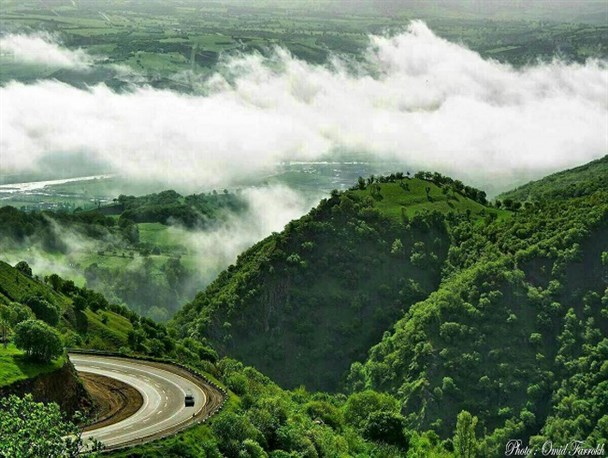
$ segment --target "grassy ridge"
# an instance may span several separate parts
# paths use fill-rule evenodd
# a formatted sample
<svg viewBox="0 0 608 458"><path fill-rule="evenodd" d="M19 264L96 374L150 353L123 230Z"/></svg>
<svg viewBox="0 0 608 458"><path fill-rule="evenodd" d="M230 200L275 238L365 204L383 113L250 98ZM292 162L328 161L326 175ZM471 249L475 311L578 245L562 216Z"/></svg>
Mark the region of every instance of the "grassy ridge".
<svg viewBox="0 0 608 458"><path fill-rule="evenodd" d="M54 303L61 306L64 310L71 305L71 300L60 294L54 291L39 281L25 275L8 264L0 260L0 295L9 300L20 302L30 295L41 295L49 298Z"/></svg>
<svg viewBox="0 0 608 458"><path fill-rule="evenodd" d="M412 218L416 213L424 211L437 211L441 213L453 212L457 213L468 212L475 218L482 217L492 213L500 219L506 218L510 215L508 211L490 208L457 193L452 193L450 189L446 194L442 188L433 183L418 178L404 179L399 183L385 183L381 184L380 198L375 203L374 207L386 216L393 219L400 220L405 215ZM349 192L354 196L359 197L372 196L371 190L368 186L365 190L354 190ZM408 188L404 189L400 183L407 184ZM429 187L429 194L425 192Z"/></svg>

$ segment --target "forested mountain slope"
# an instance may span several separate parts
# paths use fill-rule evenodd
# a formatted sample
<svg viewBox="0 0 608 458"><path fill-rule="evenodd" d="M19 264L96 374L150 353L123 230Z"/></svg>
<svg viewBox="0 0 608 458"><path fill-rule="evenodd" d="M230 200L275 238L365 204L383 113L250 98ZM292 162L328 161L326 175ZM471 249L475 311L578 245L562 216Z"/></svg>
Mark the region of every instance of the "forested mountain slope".
<svg viewBox="0 0 608 458"><path fill-rule="evenodd" d="M396 176L362 182L355 188L341 194L336 192L300 220L289 223L283 232L265 239L241 255L236 264L226 271L178 315L175 322L184 334L209 338L220 353L228 354L256 367L288 388L303 384L310 389L336 390L340 385L344 374L352 362L363 359L370 346L415 303L425 298L438 287L450 243L445 214L459 214L480 224L485 219L508 217L509 213L487 207L465 195L473 196L485 203L485 195L439 175L422 174L415 178Z"/></svg>
<svg viewBox="0 0 608 458"><path fill-rule="evenodd" d="M479 419L477 431L483 456L502 456L507 439L518 438L538 444L549 438L555 441L585 440L591 445L608 436L608 403L605 396L608 378L608 196L601 173L593 172L598 163L582 169L581 184L571 177L577 192L552 190L556 197L535 199L509 212L485 205L485 195L439 175L419 174L413 179L395 176L371 180L343 193L335 193L307 215L252 248L180 313L173 324L183 334L212 340L220 353L228 353L256 366L287 386L302 383L313 388L344 388L358 394L370 389L387 392L398 398L409 431L435 431L442 438L451 437L459 412L466 409ZM346 378L342 372L345 363L356 359ZM382 336L374 346L368 344L377 335ZM359 357L370 346L367 358Z"/></svg>
<svg viewBox="0 0 608 458"><path fill-rule="evenodd" d="M28 320L41 320L56 331L65 347L127 352L136 352L149 354L155 356L168 356L187 359L199 354L205 359L216 359L214 351L200 344L190 345L191 350L186 350L184 345L170 337L164 326L146 318L141 317L123 306L111 303L102 295L89 289L76 286L72 281L63 279L55 274L41 278L34 274L26 263L20 262L15 268L0 260L0 322L8 340L12 339L19 323Z"/></svg>
<svg viewBox="0 0 608 458"><path fill-rule="evenodd" d="M453 431L456 414L464 408L479 417L481 430L487 431L485 445L490 455L498 455L509 438L539 436L563 443L573 440L588 440L592 443L608 436L608 401L605 396L608 385L608 266L608 193L604 189L578 198L545 201L520 210L508 223L496 222L474 231L464 222L453 230L454 239L447 256L449 264L460 267L445 277L440 289L414 306L370 352L365 364L354 363L349 376L351 390L373 388L394 393L401 401L410 426L417 429L432 428L444 436Z"/></svg>
<svg viewBox="0 0 608 458"><path fill-rule="evenodd" d="M531 182L499 196L499 199L509 199L518 201L567 198L587 195L596 191L608 189L608 154L602 158L578 167L553 174L536 181Z"/></svg>
<svg viewBox="0 0 608 458"><path fill-rule="evenodd" d="M291 392L282 389L267 377L256 370L232 359L218 360L214 350L190 338L176 340L163 326L107 302L101 295L79 288L55 275L39 280L24 262L15 267L0 262L0 326L10 341L14 339L16 330L25 323L45 321L63 345L106 350L117 350L126 355L134 354L161 357L185 364L218 379L231 390L224 409L203 424L197 425L173 437L124 451L112 452L113 456L145 457L188 456L224 456L234 458L246 456L303 456L307 457L332 456L378 456L394 458L403 456L409 448L420 453L435 449L444 456L442 444L432 435L404 433L404 418L400 415L398 401L391 396L370 391L348 399L321 393L313 394L301 389ZM51 361L41 362L27 356L11 342L7 348L0 344L0 391L13 392L16 383L30 383L26 379L50 372L43 401L57 401L74 384L83 390L68 365L60 369L67 359L60 349ZM32 442L20 428L6 431L5 451L14 441L30 447ZM23 421L13 399L3 398L9 404L8 413L0 406L3 424L13 424L14 418ZM42 442L50 448L59 440L54 437L35 442L39 448ZM381 428L376 427L378 415L383 422ZM70 386L65 376L66 371L71 373ZM52 421L60 422L58 414Z"/></svg>

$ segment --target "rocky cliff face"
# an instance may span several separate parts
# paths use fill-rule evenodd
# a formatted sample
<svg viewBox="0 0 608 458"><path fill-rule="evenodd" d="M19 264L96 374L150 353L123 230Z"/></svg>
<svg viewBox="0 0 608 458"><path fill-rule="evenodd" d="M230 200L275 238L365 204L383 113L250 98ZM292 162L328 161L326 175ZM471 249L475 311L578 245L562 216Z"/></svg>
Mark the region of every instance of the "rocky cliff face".
<svg viewBox="0 0 608 458"><path fill-rule="evenodd" d="M75 369L69 359L60 370L15 383L11 385L0 388L0 398L13 394L20 396L30 393L36 401L48 403L48 402L56 402L70 418L77 410L86 415L93 409L93 402L91 398L80 380Z"/></svg>

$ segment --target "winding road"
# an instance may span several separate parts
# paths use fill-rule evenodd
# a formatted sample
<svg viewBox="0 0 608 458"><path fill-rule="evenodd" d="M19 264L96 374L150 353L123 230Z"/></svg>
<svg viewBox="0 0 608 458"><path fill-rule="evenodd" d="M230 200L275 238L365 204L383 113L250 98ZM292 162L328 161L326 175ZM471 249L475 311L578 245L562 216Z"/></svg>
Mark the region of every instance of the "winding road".
<svg viewBox="0 0 608 458"><path fill-rule="evenodd" d="M79 373L86 373L111 378L132 386L142 395L143 404L134 414L116 423L84 432L83 440L94 438L102 442L106 449L115 449L144 442L162 437L183 429L192 424L200 421L214 413L223 401L223 394L214 387L182 368L168 364L117 357L86 354L70 353L70 360ZM193 394L195 402L194 407L185 407L184 399L186 394Z"/></svg>

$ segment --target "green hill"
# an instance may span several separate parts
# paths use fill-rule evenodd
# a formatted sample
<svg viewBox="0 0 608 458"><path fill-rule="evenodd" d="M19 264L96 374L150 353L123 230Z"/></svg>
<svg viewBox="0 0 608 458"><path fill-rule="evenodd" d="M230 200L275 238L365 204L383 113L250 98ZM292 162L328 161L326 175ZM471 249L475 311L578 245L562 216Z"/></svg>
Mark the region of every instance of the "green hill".
<svg viewBox="0 0 608 458"><path fill-rule="evenodd" d="M592 194L597 191L608 189L608 154L602 158L572 169L561 171L536 181L531 182L506 193L501 194L498 198L502 200L509 199L516 201L523 201L547 199L559 199L575 197Z"/></svg>
<svg viewBox="0 0 608 458"><path fill-rule="evenodd" d="M557 441L583 440L592 445L608 436L608 403L604 394L608 385L608 372L605 363L608 353L608 192L603 188L584 197L544 201L519 212L507 223L497 221L476 232L462 224L452 232L460 234L447 253L452 273L444 279L439 289L410 309L369 353L367 361L353 364L349 376L349 387L354 390L371 388L392 393L400 399L410 427L422 429L431 428L444 437L453 431L457 413L464 409L479 417L480 428L487 431L483 444L486 456L500 456L508 438L522 438L526 444L534 436L538 444L547 439Z"/></svg>
<svg viewBox="0 0 608 458"><path fill-rule="evenodd" d="M211 348L190 338L174 339L163 326L107 303L103 299L56 276L47 277L43 281L31 276L23 265L18 269L0 262L0 319L7 318L10 326L35 314L28 306L33 295L59 308L61 317L55 326L61 332L65 345L116 351L118 345L126 345L118 349L127 354L134 353L165 358L187 365L226 385L231 391L225 408L206 422L168 439L110 454L117 456L225 456L229 457L266 456L271 452L276 456L383 456L389 458L402 456L411 440L403 432L403 418L399 415L397 401L390 396L372 392L367 393L363 399L380 401L370 406L358 399L351 401L329 395L308 393L304 389L291 392L282 389L261 373L232 359L219 360ZM7 348L0 346L0 387L60 369L66 360L64 356L44 365L29 359L10 343ZM382 431L367 432L369 422L355 422L351 419L372 414L384 415L394 425L384 439ZM440 443L430 443L427 436L414 434L410 446L421 451L441 449Z"/></svg>
<svg viewBox="0 0 608 458"><path fill-rule="evenodd" d="M364 358L369 347L416 302L426 297L439 286L442 266L446 260L450 243L446 217L470 219L474 224L489 220L508 217L510 213L485 206L465 196L464 186L459 193L441 175L433 182L428 179L394 176L370 180L342 194L336 192L300 220L290 222L282 233L270 236L241 255L238 260L190 304L178 313L175 322L183 334L209 338L220 353L230 355L256 367L284 386L293 387L303 384L312 389L337 390L350 363Z"/></svg>
<svg viewBox="0 0 608 458"><path fill-rule="evenodd" d="M588 448L597 446L608 437L608 275L608 190L586 173L580 196L533 199L511 212L487 204L484 193L443 176L424 172L412 178L396 175L361 180L352 190L334 193L306 215L246 251L165 328L53 275L41 280L0 262L0 311L30 311L31 296L40 297L60 310L57 326L68 345L108 348L171 358L212 374L232 391L227 408L210 421L169 439L117 454L121 456L311 456L454 456L460 432L466 431L466 411L478 419L471 447L480 456L503 456L506 442L512 438L538 447L547 439L558 445L580 439ZM16 365L11 347L0 355L0 367L13 378ZM347 393L309 393L306 388Z"/></svg>
<svg viewBox="0 0 608 458"><path fill-rule="evenodd" d="M232 355L260 369L285 386L304 384L311 389L349 389L355 397L370 389L392 394L398 401L408 431L432 431L444 440L452 437L458 414L465 409L478 418L479 453L483 456L502 456L507 439L517 438L537 444L551 438L555 443L580 439L592 447L608 435L608 403L604 395L608 380L605 362L608 352L608 193L598 173L585 172L578 196L534 200L510 213L484 204L485 194L442 176L425 173L414 178L380 177L342 193L335 192L310 213L250 249L178 315L172 324L180 333L213 342L220 353ZM344 365L352 364L346 375Z"/></svg>
<svg viewBox="0 0 608 458"><path fill-rule="evenodd" d="M115 350L128 346L128 334L133 328L128 317L110 310L102 310L94 311L87 307L83 312L75 310L72 297L57 291L47 284L18 270L0 260L0 319L2 320L7 338L11 337L13 328L20 322L28 318L36 318L43 319L57 328L61 333L66 345L100 349ZM11 344L6 348L0 348L0 387L47 372L51 372L61 367L65 361L64 357L46 364L31 361L24 357L23 353ZM41 299L50 308L56 311L56 319L44 309L33 311L26 303L32 301L32 298ZM74 292L81 291L74 288Z"/></svg>

